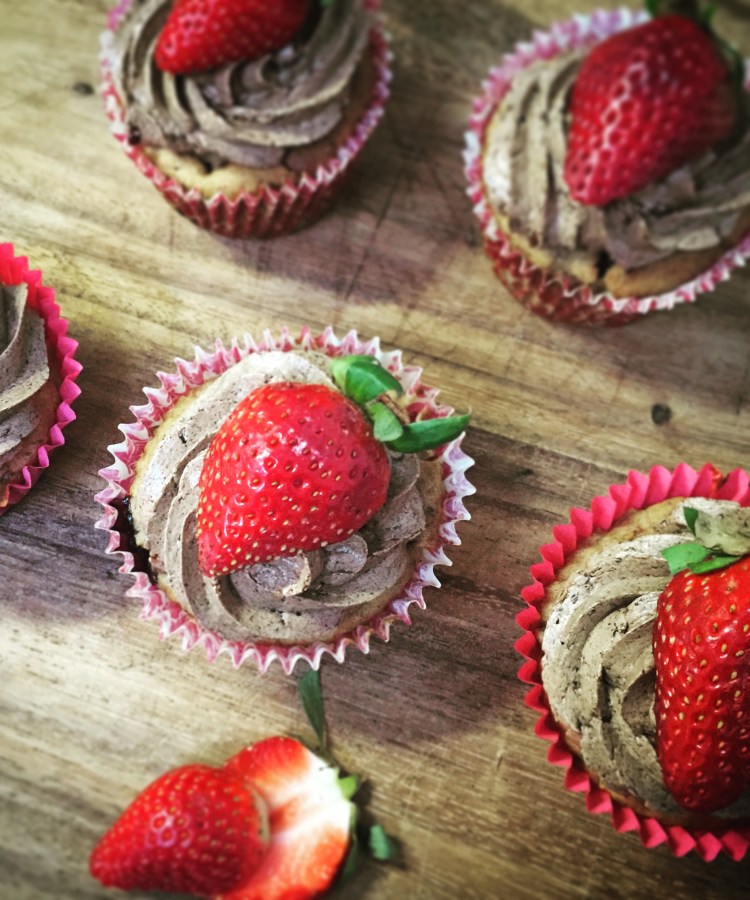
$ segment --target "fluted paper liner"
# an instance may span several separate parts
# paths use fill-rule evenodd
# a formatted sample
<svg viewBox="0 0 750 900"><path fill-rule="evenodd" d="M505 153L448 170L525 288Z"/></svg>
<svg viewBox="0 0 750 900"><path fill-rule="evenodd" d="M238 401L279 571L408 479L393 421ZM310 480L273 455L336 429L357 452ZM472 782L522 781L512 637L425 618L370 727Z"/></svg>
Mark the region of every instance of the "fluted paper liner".
<svg viewBox="0 0 750 900"><path fill-rule="evenodd" d="M491 260L496 274L516 299L536 314L572 324L598 324L619 325L631 322L652 311L668 310L680 304L691 302L729 278L734 269L743 265L750 254L750 231L737 245L699 276L669 292L647 297L616 298L607 292L596 293L587 285L570 276L560 275L533 263L513 245L509 237L500 228L484 192L482 151L488 126L495 111L507 92L515 74L538 60L555 58L559 54L590 46L617 32L641 23L649 18L645 13L623 8L612 10L599 10L588 16L578 15L569 20L554 24L548 32L535 31L530 41L517 44L513 52L504 57L500 66L492 69L484 83L482 96L475 100L466 135L465 169L469 184L468 193L480 225L486 253ZM750 91L750 66L746 86Z"/></svg>
<svg viewBox="0 0 750 900"><path fill-rule="evenodd" d="M266 186L254 192L243 190L231 199L219 193L206 200L197 188L189 189L163 173L152 161L140 145L130 143L124 115L125 107L113 81L108 49L113 34L132 0L122 0L108 16L108 31L103 35L102 70L102 94L112 133L139 171L149 179L176 210L199 226L225 237L240 239L262 239L288 234L315 222L330 208L352 165L382 117L389 92L391 54L389 50L387 34L377 19L370 32L370 51L377 71L371 102L360 121L333 157L314 171L302 174L298 181L286 180L281 187ZM374 11L379 8L379 0L366 0L365 6Z"/></svg>
<svg viewBox="0 0 750 900"><path fill-rule="evenodd" d="M694 850L705 861L711 861L722 851L734 860L743 859L750 843L750 825L720 827L709 831L661 823L657 818L640 814L619 802L589 776L581 759L570 750L565 742L563 730L553 717L541 680L542 651L537 636L541 621L540 610L545 601L547 586L556 580L557 574L578 547L595 532L608 532L628 511L642 509L672 497L701 497L737 501L743 506L750 506L750 480L745 470L737 469L724 477L709 463L697 471L682 462L673 471L657 465L647 475L631 470L625 483L611 486L607 495L594 497L589 510L571 508L569 523L558 525L552 530L554 540L539 549L543 561L531 566L533 582L521 592L528 607L516 617L525 634L516 642L516 648L526 661L519 670L519 679L532 686L526 697L526 704L540 714L534 731L552 744L547 755L550 762L565 769L565 785L569 790L585 793L587 810L593 813L609 813L617 832L637 831L644 845L650 849L665 843L678 858Z"/></svg>
<svg viewBox="0 0 750 900"><path fill-rule="evenodd" d="M38 314L43 319L46 344L52 368L57 370L59 400L46 440L37 449L34 459L19 472L7 485L7 493L0 489L0 515L23 498L37 481L42 473L49 465L52 451L64 444L63 428L76 418L71 405L81 391L75 382L82 367L74 357L78 343L67 335L68 321L60 315L60 308L56 301L54 289L43 284L41 271L29 269L27 257L15 257L12 243L0 244L0 284L15 285L23 283L27 285L27 306Z"/></svg>
<svg viewBox="0 0 750 900"><path fill-rule="evenodd" d="M276 659L288 675L299 660L317 670L326 653L342 663L350 645L368 654L372 636L388 641L391 624L397 620L410 625L410 606L424 609L423 588L441 586L434 572L435 565L452 565L445 552L445 546L461 544L455 529L458 522L470 518L462 500L475 491L464 474L474 461L461 450L461 437L444 446L440 454L445 492L435 544L423 548L421 559L403 590L376 616L333 640L288 646L263 642L229 640L206 628L150 581L148 574L139 568L132 553L127 548L130 536L118 527L118 512L113 504L128 497L137 461L166 412L187 392L220 374L250 354L272 350L317 350L331 356L366 353L378 359L403 385L410 419L450 416L452 409L437 403L437 390L421 383L421 368L404 365L400 351L381 351L379 339L361 340L353 330L339 339L330 327L316 336L308 328L295 338L285 328L277 338L267 331L259 341L248 334L226 346L217 340L211 352L196 348L194 361L175 359L176 373L156 373L161 386L143 389L149 403L131 408L136 421L118 426L126 440L109 448L114 458L113 464L100 471L108 486L95 497L105 510L96 527L109 533L107 553L120 557L120 572L135 579L126 595L142 605L141 618L159 621L162 638L179 635L185 650L202 645L210 662L223 653L229 655L235 667L252 659L263 673Z"/></svg>

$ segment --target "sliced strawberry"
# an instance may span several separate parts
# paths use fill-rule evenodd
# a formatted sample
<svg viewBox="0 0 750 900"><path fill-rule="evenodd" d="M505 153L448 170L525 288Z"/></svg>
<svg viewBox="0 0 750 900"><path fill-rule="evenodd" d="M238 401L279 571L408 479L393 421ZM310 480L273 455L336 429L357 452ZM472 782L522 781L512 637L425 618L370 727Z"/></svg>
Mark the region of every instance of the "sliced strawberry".
<svg viewBox="0 0 750 900"><path fill-rule="evenodd" d="M342 866L350 846L353 805L342 793L337 769L327 764L296 740L283 737L274 737L253 745L228 761L225 769L240 774L255 786L268 807L271 838L268 850L260 866L240 887L217 896L214 900L303 900L317 896L328 888Z"/></svg>
<svg viewBox="0 0 750 900"><path fill-rule="evenodd" d="M672 172L691 158L699 156L729 134L736 119L736 95L728 67L709 33L697 23L681 15L664 15L631 29L613 35L593 48L582 64L573 87L570 104L570 124L564 174L571 196L580 203L602 205L629 195Z"/></svg>
<svg viewBox="0 0 750 900"><path fill-rule="evenodd" d="M105 885L124 889L157 890L205 896L212 892L229 890L245 882L258 867L267 851L267 822L262 800L239 772L200 765L189 765L165 773L144 790L99 841L90 858L90 873Z"/></svg>
<svg viewBox="0 0 750 900"><path fill-rule="evenodd" d="M672 556L685 556L698 547L697 572L685 569L674 576L659 598L654 633L654 650L656 677L655 713L657 729L657 751L667 787L681 806L692 811L711 812L733 803L750 784L750 560L746 557L727 565L725 556L704 562L705 552L695 544L674 547ZM721 564L725 567L709 570L711 564Z"/></svg>
<svg viewBox="0 0 750 900"><path fill-rule="evenodd" d="M158 67L173 74L185 74L204 71L235 62L252 60L282 47L291 41L302 25L308 8L308 0L206 0L175 0L157 43L155 57Z"/></svg>
<svg viewBox="0 0 750 900"><path fill-rule="evenodd" d="M374 437L371 425L355 402L323 384L271 383L251 392L231 413L215 436L206 455L200 477L197 528L199 564L205 575L212 577L269 560L314 550L343 540L364 525L385 502L390 475L390 463L383 444Z"/></svg>

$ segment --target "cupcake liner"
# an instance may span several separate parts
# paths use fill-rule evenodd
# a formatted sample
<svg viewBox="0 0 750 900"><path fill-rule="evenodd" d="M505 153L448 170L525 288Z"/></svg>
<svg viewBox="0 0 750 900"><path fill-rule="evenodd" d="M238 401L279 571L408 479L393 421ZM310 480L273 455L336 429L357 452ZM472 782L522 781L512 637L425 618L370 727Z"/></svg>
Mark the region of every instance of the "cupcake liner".
<svg viewBox="0 0 750 900"><path fill-rule="evenodd" d="M512 244L509 236L501 230L484 193L482 151L488 126L495 111L508 90L516 73L538 60L553 58L562 53L590 46L615 33L641 23L649 18L645 12L622 9L596 11L589 16L578 15L569 20L554 24L548 32L534 31L531 41L518 44L513 52L505 56L500 66L492 69L483 85L483 95L474 101L464 152L465 170L469 185L467 190L480 226L486 252L492 262L495 273L517 300L536 314L567 323L620 325L629 323L650 312L671 309L680 304L694 302L701 293L709 292L729 277L734 269L743 265L750 254L750 232L701 275L669 292L649 297L616 298L607 292L594 292L591 287L570 276L560 275L532 262ZM750 91L750 65L747 66L745 87Z"/></svg>
<svg viewBox="0 0 750 900"><path fill-rule="evenodd" d="M750 506L750 479L744 470L736 469L724 478L710 463L696 471L685 463L681 463L672 471L657 465L647 475L631 470L625 484L611 485L607 495L594 497L589 510L571 508L569 523L558 525L552 529L554 540L540 548L542 561L531 566L532 583L524 588L522 596L528 606L516 618L524 633L515 646L525 660L519 671L520 680L532 686L526 695L526 704L540 714L535 729L536 733L551 744L548 754L548 761L565 769L565 785L569 790L584 793L588 812L609 813L617 832L637 831L644 845L650 849L665 843L678 858L694 850L704 861L711 861L722 851L736 862L744 857L750 844L750 824L740 827L729 824L710 831L662 823L658 819L641 814L619 802L589 776L581 759L570 750L565 741L563 730L553 717L541 680L542 651L537 636L541 620L540 609L544 602L547 586L556 580L557 574L580 544L596 531L606 532L629 511L642 509L672 497L702 497L737 501L743 506Z"/></svg>
<svg viewBox="0 0 750 900"><path fill-rule="evenodd" d="M131 552L132 532L116 506L128 496L138 459L167 411L185 394L224 371L252 353L273 350L316 350L330 355L368 354L377 358L403 385L411 419L450 416L451 408L437 404L437 390L421 383L421 369L403 364L400 351L382 351L378 338L363 342L353 330L340 339L330 327L318 336L306 328L295 338L285 328L277 338L267 331L258 342L249 333L226 346L218 340L211 352L196 348L194 361L175 359L175 374L156 373L161 386L144 390L149 403L131 409L136 421L118 426L126 440L109 448L115 463L100 471L108 486L95 497L105 510L95 527L109 533L107 553L121 557L120 573L131 575L135 581L125 595L142 604L141 618L160 622L162 638L179 635L185 650L202 645L210 662L225 652L236 667L252 659L264 673L276 659L288 675L300 660L316 670L326 653L341 663L350 645L368 654L372 636L388 641L391 624L397 620L410 625L410 606L424 609L423 588L441 586L433 571L436 565L451 565L444 547L461 544L455 529L458 522L470 518L462 500L475 491L464 474L474 461L461 450L461 437L445 446L440 454L445 492L437 540L424 550L414 573L398 597L390 601L378 615L333 640L288 646L261 642L229 640L203 626L149 580L149 576Z"/></svg>
<svg viewBox="0 0 750 900"><path fill-rule="evenodd" d="M108 44L132 0L121 0L108 16L108 31L104 33L101 61L103 82L102 94L112 133L141 173L149 179L176 210L200 227L225 237L240 239L265 239L291 233L313 223L330 208L344 182L351 165L359 154L382 117L389 92L391 54L388 45L388 35L377 19L370 32L370 48L376 68L376 76L371 103L355 128L333 157L313 172L305 173L297 181L286 180L281 187L266 186L256 192L242 191L232 199L218 193L207 201L197 188L189 189L163 173L151 160L140 145L130 143L125 118L125 107L114 83L108 55ZM366 0L365 7L374 12L379 8L379 0Z"/></svg>
<svg viewBox="0 0 750 900"><path fill-rule="evenodd" d="M0 244L0 284L11 285L25 283L28 289L27 306L36 312L43 319L46 341L50 362L57 370L59 401L45 442L38 447L33 461L26 465L7 485L7 495L0 494L0 515L4 514L9 507L19 502L37 481L42 473L49 465L49 456L54 449L64 444L63 428L77 417L70 406L81 391L75 382L83 366L74 358L78 343L67 335L68 321L60 316L60 307L56 302L54 289L43 285L41 271L29 270L27 257L15 257L12 243Z"/></svg>

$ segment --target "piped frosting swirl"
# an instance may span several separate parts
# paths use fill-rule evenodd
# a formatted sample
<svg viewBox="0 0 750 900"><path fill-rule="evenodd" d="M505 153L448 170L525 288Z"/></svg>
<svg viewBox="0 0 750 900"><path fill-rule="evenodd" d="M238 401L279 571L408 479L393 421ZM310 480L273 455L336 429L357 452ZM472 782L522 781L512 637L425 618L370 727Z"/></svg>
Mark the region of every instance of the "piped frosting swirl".
<svg viewBox="0 0 750 900"><path fill-rule="evenodd" d="M491 205L509 217L510 226L541 246L563 253L582 251L595 255L604 254L628 271L655 262L681 251L697 251L719 246L733 232L741 212L750 208L750 117L746 112L738 129L729 141L631 196L601 207L580 204L570 197L563 175L567 143L569 95L583 56L583 51L538 61L518 72L496 115L498 120L490 127L484 161L484 178ZM750 106L746 93L744 106Z"/></svg>
<svg viewBox="0 0 750 900"><path fill-rule="evenodd" d="M146 147L167 147L179 154L193 154L211 168L229 163L264 168L285 165L294 151L328 136L342 120L356 72L367 45L370 20L361 0L335 0L321 10L316 3L298 38L286 47L250 62L232 64L189 76L175 76L160 70L153 59L157 40L169 12L170 0L134 0L104 51L111 64L114 82L126 107L126 123Z"/></svg>
<svg viewBox="0 0 750 900"><path fill-rule="evenodd" d="M131 510L138 543L149 551L152 568L166 592L208 628L231 640L264 640L290 643L329 639L380 610L404 582L412 568L415 545L437 500L438 469L414 456L391 455L391 477L386 504L356 535L323 549L248 567L223 577L207 578L199 570L195 529L199 478L205 453L217 429L239 401L257 387L271 382L290 381L325 384L336 389L328 374L327 356L317 353L274 351L252 354L179 402L166 416L141 459L131 491Z"/></svg>

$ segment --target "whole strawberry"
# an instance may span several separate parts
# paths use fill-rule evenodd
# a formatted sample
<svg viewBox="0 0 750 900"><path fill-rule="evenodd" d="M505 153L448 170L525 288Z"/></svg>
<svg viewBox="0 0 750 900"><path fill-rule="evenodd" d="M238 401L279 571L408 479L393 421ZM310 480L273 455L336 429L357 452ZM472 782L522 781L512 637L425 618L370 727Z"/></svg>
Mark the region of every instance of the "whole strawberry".
<svg viewBox="0 0 750 900"><path fill-rule="evenodd" d="M337 391L320 384L276 383L255 390L235 408L216 435L206 455L200 479L197 533L200 569L208 576L226 573L240 567L319 548L345 539L369 520L385 501L391 468L384 446L373 437L372 427L356 404Z"/></svg>
<svg viewBox="0 0 750 900"><path fill-rule="evenodd" d="M158 890L203 896L232 889L244 883L259 866L266 853L268 836L264 803L242 775L229 769L215 769L201 765L188 765L165 774L152 783L128 808L99 842L91 856L90 865L91 874L105 885L124 889Z"/></svg>
<svg viewBox="0 0 750 900"><path fill-rule="evenodd" d="M690 159L700 155L730 133L736 117L736 89L728 66L711 35L700 23L679 15L664 15L628 30L616 34L594 47L583 61L574 84L570 102L570 122L564 176L572 197L580 203L602 205L629 195L672 172Z"/></svg>
<svg viewBox="0 0 750 900"><path fill-rule="evenodd" d="M392 398L403 392L399 382L370 356L350 356L331 360L332 373L341 390L323 384L271 383L252 391L232 412L211 441L200 475L196 530L200 571L210 578L277 558L292 556L343 541L373 517L386 501L390 477L390 460L385 445L398 452L417 452L449 442L464 430L468 415L409 422Z"/></svg>
<svg viewBox="0 0 750 900"><path fill-rule="evenodd" d="M205 71L235 62L252 60L282 47L291 41L302 25L308 8L308 0L176 0L158 39L155 55L156 63L162 70L175 74L186 74Z"/></svg>
<svg viewBox="0 0 750 900"><path fill-rule="evenodd" d="M659 597L654 633L656 680L655 712L657 731L657 750L666 785L679 804L690 811L711 812L733 803L750 784L750 559L716 555L697 544L685 544L664 552L674 569L686 562L691 568L679 570Z"/></svg>

